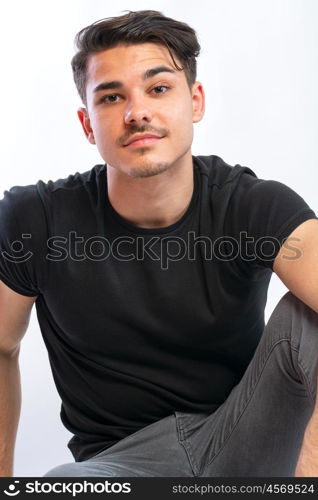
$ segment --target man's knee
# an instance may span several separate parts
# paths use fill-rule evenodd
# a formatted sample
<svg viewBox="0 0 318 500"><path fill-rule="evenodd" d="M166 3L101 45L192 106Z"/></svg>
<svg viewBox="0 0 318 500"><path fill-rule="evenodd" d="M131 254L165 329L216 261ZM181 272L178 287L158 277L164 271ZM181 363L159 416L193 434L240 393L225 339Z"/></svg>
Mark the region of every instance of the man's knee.
<svg viewBox="0 0 318 500"><path fill-rule="evenodd" d="M281 322L294 322L294 327L299 322L303 320L308 321L314 325L318 326L318 314L305 303L293 294L293 293L289 291L283 295L283 296L279 301L274 309L270 319L273 320L277 319Z"/></svg>
<svg viewBox="0 0 318 500"><path fill-rule="evenodd" d="M289 339L293 349L297 351L301 351L301 359L307 360L310 359L310 363L316 366L318 362L316 358L318 355L318 314L302 301L289 291L279 300L268 321L264 332L266 338L264 341L273 343L273 339L277 341ZM306 361L306 366L309 364Z"/></svg>
<svg viewBox="0 0 318 500"><path fill-rule="evenodd" d="M276 309L278 308L284 310L293 308L300 304L302 304L307 307L307 306L290 291L287 291L281 298L278 302L275 308Z"/></svg>

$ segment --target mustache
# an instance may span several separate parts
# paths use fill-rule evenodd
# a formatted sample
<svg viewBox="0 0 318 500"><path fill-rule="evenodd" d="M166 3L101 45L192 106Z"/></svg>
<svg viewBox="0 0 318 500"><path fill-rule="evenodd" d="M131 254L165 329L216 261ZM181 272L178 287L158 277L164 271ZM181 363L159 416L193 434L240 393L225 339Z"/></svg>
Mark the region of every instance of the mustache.
<svg viewBox="0 0 318 500"><path fill-rule="evenodd" d="M137 125L132 125L130 129L124 135L119 138L118 138L116 142L118 146L122 146L129 140L132 135L139 133L148 133L153 134L159 136L167 136L169 135L169 131L165 129L161 128L155 128L148 125L139 126Z"/></svg>

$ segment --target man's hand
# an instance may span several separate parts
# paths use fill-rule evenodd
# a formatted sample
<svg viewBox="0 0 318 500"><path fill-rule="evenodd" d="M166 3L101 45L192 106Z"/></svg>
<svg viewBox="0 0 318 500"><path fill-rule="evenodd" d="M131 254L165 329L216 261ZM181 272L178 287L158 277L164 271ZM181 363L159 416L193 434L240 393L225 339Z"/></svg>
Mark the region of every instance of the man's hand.
<svg viewBox="0 0 318 500"><path fill-rule="evenodd" d="M318 477L318 458L317 447L316 449L312 446L306 446L304 442L303 442L300 454L295 471L294 477Z"/></svg>

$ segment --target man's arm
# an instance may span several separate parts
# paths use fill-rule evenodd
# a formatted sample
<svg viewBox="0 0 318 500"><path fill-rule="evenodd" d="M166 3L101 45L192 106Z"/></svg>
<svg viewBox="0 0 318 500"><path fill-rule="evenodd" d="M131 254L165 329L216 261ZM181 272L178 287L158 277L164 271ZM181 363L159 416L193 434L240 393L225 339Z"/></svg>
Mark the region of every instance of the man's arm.
<svg viewBox="0 0 318 500"><path fill-rule="evenodd" d="M291 292L316 312L318 313L318 219L310 219L299 225L290 235L285 243L281 248L274 261L273 270Z"/></svg>
<svg viewBox="0 0 318 500"><path fill-rule="evenodd" d="M14 292L0 280L0 477L13 476L13 459L16 436L20 413L21 399L20 376L18 359L20 342L27 328L29 321L31 309L36 297L27 297Z"/></svg>

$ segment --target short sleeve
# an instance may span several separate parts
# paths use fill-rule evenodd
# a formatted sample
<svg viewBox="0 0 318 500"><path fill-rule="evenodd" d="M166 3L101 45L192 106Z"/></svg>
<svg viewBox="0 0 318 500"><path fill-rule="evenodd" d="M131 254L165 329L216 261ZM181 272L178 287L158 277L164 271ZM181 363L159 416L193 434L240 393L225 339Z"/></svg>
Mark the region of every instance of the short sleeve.
<svg viewBox="0 0 318 500"><path fill-rule="evenodd" d="M248 262L253 262L257 265L268 268L272 268L275 259L283 243L298 226L307 220L317 218L315 213L308 205L302 197L286 185L278 181L270 180L257 179L251 177L247 182L245 191L241 189L241 202L237 217L241 219L236 223L244 230L240 233L241 249L241 254L244 261ZM246 177L245 173L242 177Z"/></svg>
<svg viewBox="0 0 318 500"><path fill-rule="evenodd" d="M4 193L4 197L0 201L0 279L9 287L18 293L28 296L38 296L41 292L41 282L43 282L44 263L43 260L43 251L45 244L45 236L46 232L45 221L41 201L37 192L36 185L22 187L22 186L14 187Z"/></svg>

